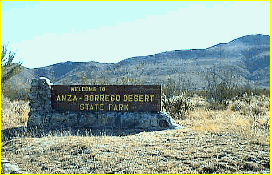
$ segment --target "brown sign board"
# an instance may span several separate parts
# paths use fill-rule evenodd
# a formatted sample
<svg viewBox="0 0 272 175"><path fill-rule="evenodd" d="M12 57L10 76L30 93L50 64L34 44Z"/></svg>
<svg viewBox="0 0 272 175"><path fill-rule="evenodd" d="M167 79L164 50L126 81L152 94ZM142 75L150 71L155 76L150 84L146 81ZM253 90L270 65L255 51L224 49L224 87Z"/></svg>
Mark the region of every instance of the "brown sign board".
<svg viewBox="0 0 272 175"><path fill-rule="evenodd" d="M53 85L51 88L51 100L52 108L56 110L63 111L112 111L121 112L119 111L130 112L145 111L156 112L161 110L161 85Z"/></svg>

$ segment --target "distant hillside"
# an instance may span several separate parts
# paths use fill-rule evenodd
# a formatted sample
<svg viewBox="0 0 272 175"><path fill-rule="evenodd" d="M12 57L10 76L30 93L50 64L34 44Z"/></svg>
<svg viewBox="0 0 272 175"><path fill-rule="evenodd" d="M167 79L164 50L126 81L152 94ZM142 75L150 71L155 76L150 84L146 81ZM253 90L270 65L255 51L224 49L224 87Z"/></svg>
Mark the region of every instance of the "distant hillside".
<svg viewBox="0 0 272 175"><path fill-rule="evenodd" d="M10 82L13 86L30 88L31 79L43 76L49 78L55 84L77 84L90 83L96 80L102 80L106 81L110 84L120 84L123 77L132 79L147 84L164 84L169 76L183 86L187 86L188 89L202 89L207 87L207 82L205 78L211 72L215 73L219 82L223 80L228 79L238 85L247 85L265 87L270 87L270 35L258 35L249 35L238 38L227 43L221 43L205 49L179 50L168 51L152 55L128 58L117 63L80 62L69 62L59 63L44 67L31 69L27 68L18 75L14 76Z"/></svg>

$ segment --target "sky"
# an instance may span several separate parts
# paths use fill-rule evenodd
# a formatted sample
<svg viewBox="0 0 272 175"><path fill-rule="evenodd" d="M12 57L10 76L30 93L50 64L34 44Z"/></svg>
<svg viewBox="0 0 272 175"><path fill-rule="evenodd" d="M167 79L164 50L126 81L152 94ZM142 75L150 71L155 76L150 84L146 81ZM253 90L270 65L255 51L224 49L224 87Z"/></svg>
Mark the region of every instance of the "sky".
<svg viewBox="0 0 272 175"><path fill-rule="evenodd" d="M66 61L81 62L96 61L102 63L116 63L130 57L151 55L162 52L174 50L193 49L204 49L220 43L226 43L232 40L245 35L258 34L270 35L270 1L218 1L210 1L206 2L202 1L120 1L113 2L109 1L40 1L1 1L1 45L9 43L8 47L10 51L17 51L13 62L22 62L23 66L30 68L42 67Z"/></svg>

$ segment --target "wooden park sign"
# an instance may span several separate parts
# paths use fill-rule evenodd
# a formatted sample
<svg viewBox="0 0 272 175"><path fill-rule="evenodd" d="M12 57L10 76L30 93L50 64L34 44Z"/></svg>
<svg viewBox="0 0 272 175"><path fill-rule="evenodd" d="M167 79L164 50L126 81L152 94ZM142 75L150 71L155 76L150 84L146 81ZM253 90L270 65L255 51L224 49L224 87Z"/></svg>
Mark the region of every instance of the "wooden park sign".
<svg viewBox="0 0 272 175"><path fill-rule="evenodd" d="M61 111L67 111L65 110L74 111L118 111L116 112L125 111L145 111L156 112L161 110L161 85L52 85L51 90L51 100L52 108Z"/></svg>

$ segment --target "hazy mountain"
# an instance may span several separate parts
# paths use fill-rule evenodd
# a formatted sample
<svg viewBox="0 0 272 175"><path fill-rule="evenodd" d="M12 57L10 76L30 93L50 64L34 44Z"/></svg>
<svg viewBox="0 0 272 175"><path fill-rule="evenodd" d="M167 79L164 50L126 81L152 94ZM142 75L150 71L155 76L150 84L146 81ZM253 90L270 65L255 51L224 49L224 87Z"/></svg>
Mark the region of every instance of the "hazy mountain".
<svg viewBox="0 0 272 175"><path fill-rule="evenodd" d="M128 58L117 63L80 62L67 62L54 64L49 66L31 69L27 68L19 74L13 77L9 82L14 86L30 88L31 79L40 77L41 76L49 78L55 84L83 84L84 82L98 80L106 80L111 84L120 84L122 77L131 78L150 84L154 84L163 83L170 77L178 82L183 86L191 88L201 89L207 86L206 78L210 71L215 73L219 82L227 79L239 85L244 85L248 84L263 87L270 87L270 35L258 35L248 35L233 40L228 43L221 43L205 49L177 50L169 51L151 55Z"/></svg>

